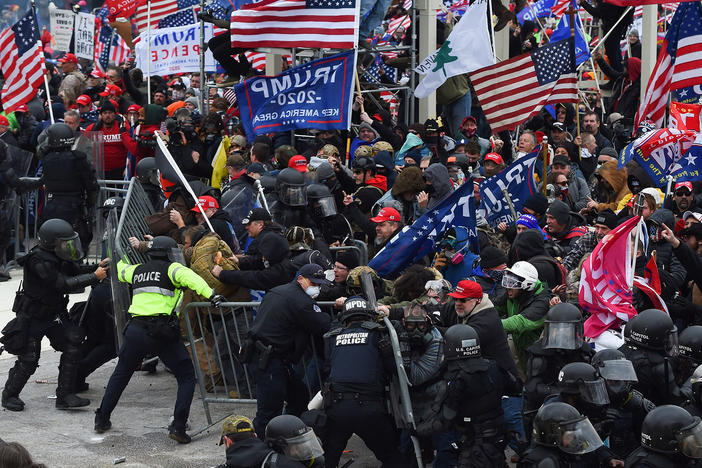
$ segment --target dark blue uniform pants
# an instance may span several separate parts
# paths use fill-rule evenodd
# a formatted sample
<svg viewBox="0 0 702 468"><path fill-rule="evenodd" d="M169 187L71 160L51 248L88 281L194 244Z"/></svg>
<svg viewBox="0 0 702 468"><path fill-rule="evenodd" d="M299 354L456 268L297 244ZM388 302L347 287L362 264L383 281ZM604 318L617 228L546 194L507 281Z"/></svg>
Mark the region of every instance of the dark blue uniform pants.
<svg viewBox="0 0 702 468"><path fill-rule="evenodd" d="M301 377L293 371L292 366L284 363L279 358L271 357L265 370L260 370L258 366L258 353L254 353L253 359L249 365L249 372L255 376L257 407L257 412L253 422L256 434L265 434L265 428L269 421L275 417L282 414L284 403L287 403L286 413L298 416L306 409L309 398L307 389Z"/></svg>
<svg viewBox="0 0 702 468"><path fill-rule="evenodd" d="M120 350L118 363L108 383L99 411L108 416L112 413L136 368L147 354L156 354L173 373L177 379L178 389L174 413L174 428L178 430L184 430L188 418L196 381L192 361L181 340L166 343L155 339L148 335L142 324L132 321L127 328L125 335L125 340Z"/></svg>

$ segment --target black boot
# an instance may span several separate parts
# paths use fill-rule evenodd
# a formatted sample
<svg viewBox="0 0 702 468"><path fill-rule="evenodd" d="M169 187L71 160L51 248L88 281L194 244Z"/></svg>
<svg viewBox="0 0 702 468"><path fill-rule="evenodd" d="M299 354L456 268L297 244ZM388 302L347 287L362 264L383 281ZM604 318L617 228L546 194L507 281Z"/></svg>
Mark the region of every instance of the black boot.
<svg viewBox="0 0 702 468"><path fill-rule="evenodd" d="M180 429L176 429L174 422L169 425L169 438L175 440L181 444L187 444L191 442L191 438L186 432L184 428Z"/></svg>
<svg viewBox="0 0 702 468"><path fill-rule="evenodd" d="M109 415L102 413L99 408L95 412L95 422L94 429L96 433L103 433L110 429L111 429L112 425L110 420Z"/></svg>
<svg viewBox="0 0 702 468"><path fill-rule="evenodd" d="M25 404L19 397L19 394L31 375L25 371L21 362L17 361L15 365L8 371L8 379L2 394L2 406L11 411L23 411Z"/></svg>
<svg viewBox="0 0 702 468"><path fill-rule="evenodd" d="M6 391L2 391L2 407L12 411L18 412L23 410L25 406L24 402L17 396L13 396L9 395Z"/></svg>
<svg viewBox="0 0 702 468"><path fill-rule="evenodd" d="M80 397L75 394L75 386L77 375L77 367L75 363L67 358L65 351L61 357L59 369L58 384L56 392L57 399L55 405L57 409L67 409L87 406L90 404L90 400Z"/></svg>

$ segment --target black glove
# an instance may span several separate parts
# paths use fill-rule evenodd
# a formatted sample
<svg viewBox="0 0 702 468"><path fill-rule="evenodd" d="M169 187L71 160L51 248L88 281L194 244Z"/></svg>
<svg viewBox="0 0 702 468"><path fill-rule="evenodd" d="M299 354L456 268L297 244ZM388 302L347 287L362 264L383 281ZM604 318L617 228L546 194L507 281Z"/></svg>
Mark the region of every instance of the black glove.
<svg viewBox="0 0 702 468"><path fill-rule="evenodd" d="M197 13L197 16L198 20L201 20L207 23L210 23L215 19L213 15L208 11L209 12L203 12Z"/></svg>
<svg viewBox="0 0 702 468"><path fill-rule="evenodd" d="M227 302L227 300L224 296L213 293L209 300L213 307L218 308L220 308L224 302Z"/></svg>

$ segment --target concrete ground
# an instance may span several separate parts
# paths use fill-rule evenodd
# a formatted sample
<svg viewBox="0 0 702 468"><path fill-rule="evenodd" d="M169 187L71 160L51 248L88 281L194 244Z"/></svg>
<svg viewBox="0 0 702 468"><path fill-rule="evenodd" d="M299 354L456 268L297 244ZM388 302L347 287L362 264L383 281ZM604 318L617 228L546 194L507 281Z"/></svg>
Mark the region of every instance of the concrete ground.
<svg viewBox="0 0 702 468"><path fill-rule="evenodd" d="M27 405L23 412L13 412L0 408L0 437L6 441L17 441L24 445L36 460L51 468L96 467L112 466L116 459L124 457L125 461L119 466L133 468L152 467L164 468L211 467L224 462L224 448L217 445L221 434L221 424L217 424L198 435L187 445L180 445L167 437L167 429L175 400L176 384L174 377L159 364L157 373L153 376L136 371L112 416L113 429L102 435L93 432L94 412L99 405L116 360L107 363L87 379L91 390L81 395L91 400L90 407L62 412L54 408L55 393L60 353L54 351L45 338L43 343L40 365L20 395ZM10 307L22 276L21 269L11 270L12 280L0 284L0 329L15 316ZM356 459L352 466L356 468L380 466L360 440L354 437L350 442L343 460ZM227 405L211 405L213 419L217 421L233 413L254 417L255 407L251 405ZM207 427L207 422L197 387L191 410L190 422L193 431ZM14 356L4 353L0 357L0 387L7 379L7 375L15 360ZM71 303L86 299L87 293L71 296Z"/></svg>

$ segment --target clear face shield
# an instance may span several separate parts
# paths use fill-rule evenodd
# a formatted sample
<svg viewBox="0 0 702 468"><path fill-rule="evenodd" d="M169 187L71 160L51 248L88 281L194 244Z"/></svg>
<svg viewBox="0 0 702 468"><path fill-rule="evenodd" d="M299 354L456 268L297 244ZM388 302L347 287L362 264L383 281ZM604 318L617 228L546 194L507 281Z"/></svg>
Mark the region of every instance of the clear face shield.
<svg viewBox="0 0 702 468"><path fill-rule="evenodd" d="M543 349L563 349L572 350L580 348L584 341L583 322L545 322L544 327L544 334Z"/></svg>
<svg viewBox="0 0 702 468"><path fill-rule="evenodd" d="M303 206L307 205L306 188L304 184L297 185L289 184L283 184L280 189L278 194L281 202L289 206Z"/></svg>
<svg viewBox="0 0 702 468"><path fill-rule="evenodd" d="M592 452L603 446L603 442L589 420L584 417L575 421L560 424L560 442L559 447L566 453L579 455Z"/></svg>
<svg viewBox="0 0 702 468"><path fill-rule="evenodd" d="M675 325L672 330L666 335L666 340L664 344L664 350L667 355L671 357L674 357L678 355L679 347L678 335L678 331Z"/></svg>
<svg viewBox="0 0 702 468"><path fill-rule="evenodd" d="M334 197L326 197L316 200L315 205L315 209L321 217L328 217L333 216L337 214L337 209Z"/></svg>
<svg viewBox="0 0 702 468"><path fill-rule="evenodd" d="M297 461L307 461L315 459L322 456L324 452L319 441L316 436L313 430L311 428L303 434L286 440L285 455Z"/></svg>
<svg viewBox="0 0 702 468"><path fill-rule="evenodd" d="M599 406L606 405L610 403L609 395L607 389L604 379L600 378L592 381L579 382L578 385L580 397L586 402Z"/></svg>
<svg viewBox="0 0 702 468"><path fill-rule="evenodd" d="M502 278L502 286L509 289L522 289L523 278L514 274L510 271L506 270Z"/></svg>
<svg viewBox="0 0 702 468"><path fill-rule="evenodd" d="M699 421L690 428L684 429L675 435L678 441L680 450L685 456L694 459L702 459L702 421Z"/></svg>
<svg viewBox="0 0 702 468"><path fill-rule="evenodd" d="M618 359L616 360L612 360L604 361L602 366L598 368L600 376L607 381L620 381L636 383L638 380L635 370L631 361L624 359Z"/></svg>
<svg viewBox="0 0 702 468"><path fill-rule="evenodd" d="M74 232L74 234L71 238L65 239L58 239L54 250L56 255L60 258L69 261L77 261L83 258L84 254L81 243L77 233Z"/></svg>

